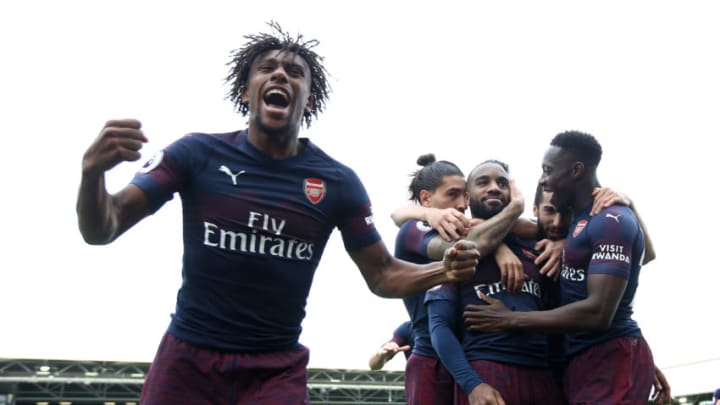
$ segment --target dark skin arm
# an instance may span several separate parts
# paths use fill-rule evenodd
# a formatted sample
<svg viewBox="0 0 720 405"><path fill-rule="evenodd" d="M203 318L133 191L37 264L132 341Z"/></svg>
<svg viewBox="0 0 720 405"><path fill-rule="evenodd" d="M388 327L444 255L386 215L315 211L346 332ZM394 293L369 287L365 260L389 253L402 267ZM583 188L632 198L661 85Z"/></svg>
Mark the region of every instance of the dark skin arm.
<svg viewBox="0 0 720 405"><path fill-rule="evenodd" d="M137 161L140 157L139 149L147 140L142 132L140 122L136 120L112 120L107 122L99 135L83 156L81 180L76 207L80 232L87 243L95 245L108 244L149 214L148 202L144 192L134 185L129 185L114 195L108 194L105 184L105 172L123 161Z"/></svg>
<svg viewBox="0 0 720 405"><path fill-rule="evenodd" d="M391 256L382 240L367 247L350 253L351 257L360 270L370 290L376 295L387 298L400 298L419 294L436 285L448 282L455 282L467 279L473 276L479 255L474 243L467 241L460 241L455 243L444 252L443 261L420 265L400 260Z"/></svg>
<svg viewBox="0 0 720 405"><path fill-rule="evenodd" d="M532 240L537 239L538 232L538 228L537 223L534 222L525 218L519 218L514 225L511 231L511 233L521 238L526 239Z"/></svg>
<svg viewBox="0 0 720 405"><path fill-rule="evenodd" d="M510 186L511 192L510 197L510 201L506 207L496 215L480 223L473 226L469 231L466 239L475 242L481 257L486 256L494 251L513 226L518 218L522 214L524 207L524 203L523 196L515 186L514 181L510 181ZM437 236L428 243L427 252L428 257L435 260L439 260L442 256L444 251L453 245L451 243L444 240L441 236Z"/></svg>
<svg viewBox="0 0 720 405"><path fill-rule="evenodd" d="M466 324L470 330L491 332L512 329L531 329L545 332L590 331L597 331L607 329L610 325L623 294L627 284L627 280L618 276L603 274L592 274L588 276L587 285L588 297L582 300L550 310L542 311L510 311L501 301L482 295L482 299L490 305L467 305L463 314Z"/></svg>
<svg viewBox="0 0 720 405"><path fill-rule="evenodd" d="M507 206L497 214L490 218L474 225L470 229L466 238L476 243L479 254L479 258L492 254L510 230L517 219L523 210L524 202L521 195L511 182L511 200ZM518 291L521 287L525 277L525 273L521 270L516 272L510 271L506 271L502 273L502 282L512 292ZM452 245L439 236L435 236L428 244L426 253L429 258L437 260L441 256L443 251Z"/></svg>

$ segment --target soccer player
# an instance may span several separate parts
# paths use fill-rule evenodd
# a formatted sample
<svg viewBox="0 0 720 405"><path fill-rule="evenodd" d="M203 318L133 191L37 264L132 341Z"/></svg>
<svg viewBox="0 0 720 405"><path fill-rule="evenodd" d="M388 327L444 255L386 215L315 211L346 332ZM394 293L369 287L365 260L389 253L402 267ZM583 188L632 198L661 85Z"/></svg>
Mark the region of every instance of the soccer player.
<svg viewBox="0 0 720 405"><path fill-rule="evenodd" d="M306 301L314 273L333 228L340 228L346 250L359 268L370 290L382 297L401 297L416 294L440 283L458 280L473 274L479 252L467 241L449 248L443 261L419 265L395 259L388 251L373 224L370 200L353 170L331 158L307 138L298 138L303 122L307 127L326 105L329 89L321 57L313 50L318 41L288 35L275 23L270 23L273 32L245 36L247 42L234 53L227 81L231 86L228 96L248 122L248 129L216 134L192 133L176 141L148 161L125 188L112 195L106 191L104 173L123 161L138 161L142 146L147 140L137 119L109 120L84 155L77 207L80 232L88 244L108 244L179 193L183 206L183 228L182 285L177 296L176 309L147 376L141 397L142 404L308 404L306 369L310 352L298 342Z"/></svg>
<svg viewBox="0 0 720 405"><path fill-rule="evenodd" d="M396 328L391 339L384 343L371 357L369 361L369 368L372 370L379 370L398 353L403 352L407 361L408 357L409 359L411 349L414 343L414 337L412 327L412 323L409 321L405 321Z"/></svg>
<svg viewBox="0 0 720 405"><path fill-rule="evenodd" d="M500 268L494 255L482 257L475 274L471 279L455 285L446 284L427 292L426 297L433 346L457 383L456 404L563 404L562 392L547 362L548 343L546 335L539 333L475 333L464 329L458 316L466 305L480 302L480 294L484 293L501 300L517 311L534 311L543 308L543 282L551 282L548 278L541 275L535 261L540 254L535 248L536 240L521 239L513 234L504 238L504 244L521 262L524 276L520 291L514 294L502 283ZM507 165L495 160L480 163L468 176L467 186L472 217L490 221L509 204L512 187ZM554 232L555 228L544 227L546 233Z"/></svg>
<svg viewBox="0 0 720 405"><path fill-rule="evenodd" d="M454 380L437 357L431 342L428 326L428 316L424 301L425 293L405 298L404 303L410 317L415 338L411 354L406 365L405 378L406 396L408 404L413 405L449 404L453 402ZM463 217L468 203L464 174L454 163L446 161L436 161L434 155L429 154L418 157L417 163L422 167L413 174L409 187L410 198L418 207L454 210ZM396 238L395 254L397 258L418 263L427 263L443 249L444 242L427 222L416 220L410 220L403 223ZM496 218L471 229L466 237L477 243L481 252L492 252L523 210L522 196L518 193L507 209L500 210ZM393 215L396 219L400 216L396 210Z"/></svg>
<svg viewBox="0 0 720 405"><path fill-rule="evenodd" d="M632 318L632 303L638 284L638 278L644 252L643 233L634 213L629 207L614 205L604 209L595 215L589 216L593 200L593 190L600 185L596 172L603 150L594 136L576 131L567 131L555 136L543 159L543 173L539 182L545 190L553 193L552 203L561 209L568 209L574 216L565 242L562 269L560 278L561 306L552 310L527 312L511 310L499 300L483 296L488 305L480 305L466 308L464 315L472 330L489 332L505 330L514 333L528 333L536 330L565 332L565 348L569 361L564 380L564 391L570 404L609 404L628 403L635 404L648 403L655 372L652 354L637 324Z"/></svg>

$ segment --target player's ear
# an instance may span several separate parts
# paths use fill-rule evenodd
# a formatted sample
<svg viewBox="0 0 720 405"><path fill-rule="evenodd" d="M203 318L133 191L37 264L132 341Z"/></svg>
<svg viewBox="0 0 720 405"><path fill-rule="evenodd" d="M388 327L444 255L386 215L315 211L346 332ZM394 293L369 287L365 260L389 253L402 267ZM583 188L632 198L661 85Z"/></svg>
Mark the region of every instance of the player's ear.
<svg viewBox="0 0 720 405"><path fill-rule="evenodd" d="M419 196L420 204L425 207L430 207L430 198L432 195L431 191L425 190L420 190Z"/></svg>
<svg viewBox="0 0 720 405"><path fill-rule="evenodd" d="M575 180L582 178L585 174L587 169L584 163L580 161L577 161L572 164L571 174Z"/></svg>
<svg viewBox="0 0 720 405"><path fill-rule="evenodd" d="M314 103L314 97L311 95L310 95L307 100L306 105L304 109L305 113L310 114L312 111Z"/></svg>

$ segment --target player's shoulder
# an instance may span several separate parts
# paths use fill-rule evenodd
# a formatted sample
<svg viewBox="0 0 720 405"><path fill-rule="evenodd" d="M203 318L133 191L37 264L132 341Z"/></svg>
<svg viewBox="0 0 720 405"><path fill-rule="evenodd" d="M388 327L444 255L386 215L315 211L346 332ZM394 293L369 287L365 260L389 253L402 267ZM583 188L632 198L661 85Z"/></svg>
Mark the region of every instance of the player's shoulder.
<svg viewBox="0 0 720 405"><path fill-rule="evenodd" d="M397 240L404 240L410 238L415 239L419 237L423 237L430 233L436 233L435 231L428 223L414 219L409 219L400 225L397 236Z"/></svg>
<svg viewBox="0 0 720 405"><path fill-rule="evenodd" d="M598 235L608 232L619 232L624 235L629 235L639 231L639 223L632 210L628 206L615 205L602 210L598 213L590 218L588 226L591 234Z"/></svg>
<svg viewBox="0 0 720 405"><path fill-rule="evenodd" d="M597 222L613 224L619 224L623 222L637 223L637 219L632 209L627 206L621 205L614 205L603 209L593 217L593 222Z"/></svg>
<svg viewBox="0 0 720 405"><path fill-rule="evenodd" d="M246 138L247 132L246 130L241 130L237 131L220 133L194 132L188 133L176 140L175 144L187 145L191 145L196 147L200 147L213 144L220 142L232 144L236 145L243 142Z"/></svg>
<svg viewBox="0 0 720 405"><path fill-rule="evenodd" d="M300 142L304 144L307 154L303 163L325 172L329 175L335 175L345 179L352 178L358 178L357 174L351 167L332 157L317 145L307 138L300 138Z"/></svg>

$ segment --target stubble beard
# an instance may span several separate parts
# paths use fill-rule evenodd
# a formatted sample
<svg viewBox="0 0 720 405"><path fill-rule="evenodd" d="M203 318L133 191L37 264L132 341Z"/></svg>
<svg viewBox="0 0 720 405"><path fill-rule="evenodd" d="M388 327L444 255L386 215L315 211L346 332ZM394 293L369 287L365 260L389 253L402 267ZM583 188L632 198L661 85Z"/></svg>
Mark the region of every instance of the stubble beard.
<svg viewBox="0 0 720 405"><path fill-rule="evenodd" d="M470 200L470 209L472 218L488 219L492 217L501 211L507 204L500 207L494 208L487 208L482 202Z"/></svg>

